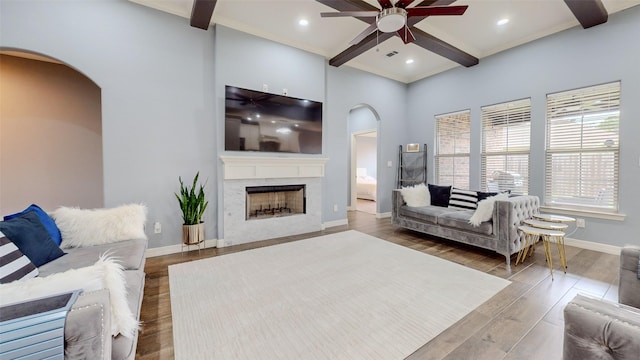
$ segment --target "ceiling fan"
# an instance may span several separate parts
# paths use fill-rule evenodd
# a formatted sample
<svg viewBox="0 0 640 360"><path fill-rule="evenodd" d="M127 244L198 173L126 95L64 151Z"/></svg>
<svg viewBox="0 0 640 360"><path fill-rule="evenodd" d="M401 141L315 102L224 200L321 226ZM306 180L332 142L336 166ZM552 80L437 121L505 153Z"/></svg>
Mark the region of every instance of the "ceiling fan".
<svg viewBox="0 0 640 360"><path fill-rule="evenodd" d="M419 17L449 15L462 15L469 6L418 6L407 8L414 0L399 0L394 4L389 0L377 0L382 9L374 11L355 11L325 12L321 13L321 17L343 17L347 16L358 17L377 17L374 22L348 44L354 45L360 42L370 34L377 30L386 33L396 32L405 44L415 41L415 37L407 25L407 19L414 16Z"/></svg>

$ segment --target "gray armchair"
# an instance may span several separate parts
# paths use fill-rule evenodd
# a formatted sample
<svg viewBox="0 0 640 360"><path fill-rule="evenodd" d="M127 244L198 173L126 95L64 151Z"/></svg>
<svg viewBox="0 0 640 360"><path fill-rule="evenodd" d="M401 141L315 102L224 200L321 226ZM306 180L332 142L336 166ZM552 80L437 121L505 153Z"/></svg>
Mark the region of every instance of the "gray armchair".
<svg viewBox="0 0 640 360"><path fill-rule="evenodd" d="M619 304L598 299L577 295L564 309L565 322L563 355L565 360L606 359L640 359L640 246L626 246L621 250L619 288Z"/></svg>

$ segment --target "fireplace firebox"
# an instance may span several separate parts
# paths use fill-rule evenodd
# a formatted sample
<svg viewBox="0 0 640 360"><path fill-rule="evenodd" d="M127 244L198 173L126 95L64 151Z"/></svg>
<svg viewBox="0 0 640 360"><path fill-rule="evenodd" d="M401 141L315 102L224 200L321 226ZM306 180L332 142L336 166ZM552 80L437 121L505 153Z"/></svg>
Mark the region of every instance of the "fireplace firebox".
<svg viewBox="0 0 640 360"><path fill-rule="evenodd" d="M256 186L246 187L246 220L262 219L267 218L287 216L306 213L306 202L305 185L278 185L274 186Z"/></svg>

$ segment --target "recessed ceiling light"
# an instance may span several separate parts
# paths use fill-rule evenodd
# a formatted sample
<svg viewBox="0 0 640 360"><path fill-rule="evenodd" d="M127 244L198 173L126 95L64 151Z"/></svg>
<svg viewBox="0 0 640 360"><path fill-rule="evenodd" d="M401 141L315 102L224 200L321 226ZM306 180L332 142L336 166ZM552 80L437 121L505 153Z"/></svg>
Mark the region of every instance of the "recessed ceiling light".
<svg viewBox="0 0 640 360"><path fill-rule="evenodd" d="M497 23L498 26L502 26L508 23L509 23L510 20L507 18L502 18L504 19L500 19Z"/></svg>
<svg viewBox="0 0 640 360"><path fill-rule="evenodd" d="M301 26L308 26L309 22L307 19L300 19L298 23Z"/></svg>
<svg viewBox="0 0 640 360"><path fill-rule="evenodd" d="M411 64L415 61L412 59L408 59L404 62L407 64Z"/></svg>
<svg viewBox="0 0 640 360"><path fill-rule="evenodd" d="M274 124L277 122L274 120L272 120L271 123Z"/></svg>

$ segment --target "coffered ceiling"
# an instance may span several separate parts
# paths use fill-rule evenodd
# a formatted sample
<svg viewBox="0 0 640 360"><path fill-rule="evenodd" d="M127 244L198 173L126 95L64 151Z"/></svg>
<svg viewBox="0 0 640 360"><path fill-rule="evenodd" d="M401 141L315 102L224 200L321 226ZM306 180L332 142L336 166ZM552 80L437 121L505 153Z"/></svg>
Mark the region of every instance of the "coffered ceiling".
<svg viewBox="0 0 640 360"><path fill-rule="evenodd" d="M415 28L479 60L499 52L575 26L581 26L565 0L438 0L434 4L469 5L463 16L431 16L417 22ZM350 47L349 42L369 26L366 22L352 17L320 18L320 12L331 12L337 10L314 0L217 0L210 23L223 25L241 31L321 55L333 62ZM445 57L412 43L405 45L397 35L382 42L384 33L372 35L370 48L340 66L349 66L407 83L462 65ZM194 5L194 0L129 0L136 3L189 19ZM640 4L640 0L601 0L608 15ZM381 7L377 0L344 0L334 7L349 3L361 6L365 2L377 8ZM502 25L497 23L504 18L509 21ZM423 3L417 0L408 7ZM301 25L300 20L306 20L309 24Z"/></svg>

